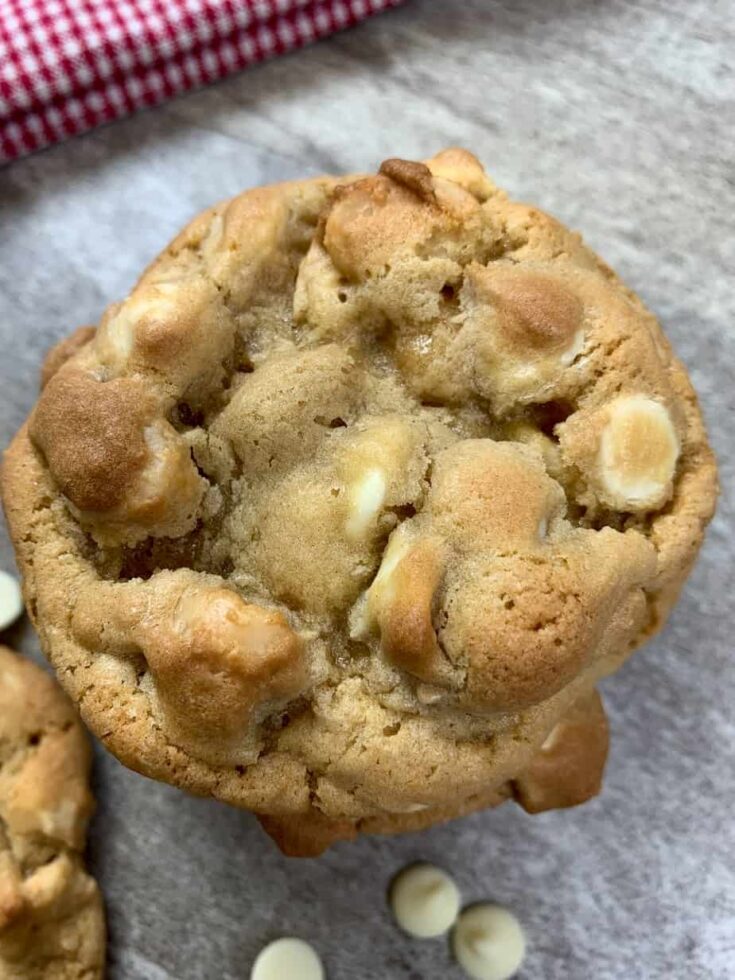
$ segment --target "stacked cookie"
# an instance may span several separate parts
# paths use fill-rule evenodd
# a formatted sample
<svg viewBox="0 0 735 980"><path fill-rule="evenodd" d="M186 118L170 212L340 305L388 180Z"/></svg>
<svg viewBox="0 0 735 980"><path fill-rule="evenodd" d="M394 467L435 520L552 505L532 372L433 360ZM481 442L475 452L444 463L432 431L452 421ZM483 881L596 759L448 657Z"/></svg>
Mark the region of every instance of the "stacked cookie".
<svg viewBox="0 0 735 980"><path fill-rule="evenodd" d="M53 680L39 668L0 645L0 977L4 980L94 980L104 975L105 929L102 901L95 881L85 872L82 859L87 823L93 807L88 781L91 758L89 743L71 704Z"/></svg>
<svg viewBox="0 0 735 980"><path fill-rule="evenodd" d="M409 831L514 797L530 811L579 803L598 791L606 750L606 724L595 686L662 625L693 563L716 498L715 466L691 384L653 316L578 236L534 208L509 201L470 153L451 149L424 163L389 159L375 176L308 180L250 191L197 217L148 268L129 297L54 353L40 401L5 457L2 492L30 609L46 653L89 726L123 762L149 775L254 811L287 853L310 854L360 831Z"/></svg>

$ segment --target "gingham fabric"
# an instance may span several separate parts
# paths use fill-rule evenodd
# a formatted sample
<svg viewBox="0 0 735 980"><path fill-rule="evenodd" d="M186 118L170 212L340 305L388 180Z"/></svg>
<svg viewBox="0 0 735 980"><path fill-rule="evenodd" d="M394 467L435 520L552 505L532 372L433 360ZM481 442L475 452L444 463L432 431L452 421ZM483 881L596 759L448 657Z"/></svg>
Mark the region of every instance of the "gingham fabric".
<svg viewBox="0 0 735 980"><path fill-rule="evenodd" d="M0 164L7 161L215 80L271 56L291 50L353 24L378 11L397 5L402 0L0 0Z"/></svg>

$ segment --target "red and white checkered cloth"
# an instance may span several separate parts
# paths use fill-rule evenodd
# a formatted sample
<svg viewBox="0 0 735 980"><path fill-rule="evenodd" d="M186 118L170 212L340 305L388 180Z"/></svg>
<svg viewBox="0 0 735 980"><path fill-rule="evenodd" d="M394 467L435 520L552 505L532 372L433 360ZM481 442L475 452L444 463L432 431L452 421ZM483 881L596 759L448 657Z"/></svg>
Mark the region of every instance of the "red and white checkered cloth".
<svg viewBox="0 0 735 980"><path fill-rule="evenodd" d="M378 11L397 5L402 0L0 0L0 164L193 88L199 87L268 57L291 50L353 24Z"/></svg>

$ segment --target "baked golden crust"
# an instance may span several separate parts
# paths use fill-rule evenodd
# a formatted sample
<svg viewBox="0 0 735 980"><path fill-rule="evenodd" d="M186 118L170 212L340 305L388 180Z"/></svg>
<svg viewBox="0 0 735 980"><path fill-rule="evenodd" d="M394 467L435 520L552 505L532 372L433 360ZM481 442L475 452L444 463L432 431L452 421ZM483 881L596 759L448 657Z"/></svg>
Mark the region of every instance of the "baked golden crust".
<svg viewBox="0 0 735 980"><path fill-rule="evenodd" d="M554 725L662 623L693 563L716 498L716 470L693 391L654 317L576 235L536 209L507 200L468 152L454 149L424 163L390 160L375 177L323 178L250 191L197 217L149 268L126 301L109 309L93 339L62 363L4 460L3 496L30 607L47 653L91 727L125 763L157 778L252 809L278 829L310 818L324 840L338 832L433 819L510 795Z"/></svg>
<svg viewBox="0 0 735 980"><path fill-rule="evenodd" d="M504 784L478 793L464 800L433 808L420 808L408 813L384 814L356 821L328 819L318 808L294 817L260 817L260 822L285 853L291 856L317 856L338 840L353 840L360 832L390 834L419 830L480 810L500 805L512 797L529 813L574 806L586 802L600 791L608 749L608 725L602 701L596 690L579 699L556 724L521 776Z"/></svg>
<svg viewBox="0 0 735 980"><path fill-rule="evenodd" d="M0 976L5 980L93 980L104 975L105 929L102 902L96 882L85 872L82 859L87 822L94 806L88 784L91 756L89 746L73 707L50 677L6 648L0 646Z"/></svg>
<svg viewBox="0 0 735 980"><path fill-rule="evenodd" d="M94 337L96 330L96 326L83 326L78 328L51 348L46 355L41 370L40 383L42 390L49 381L65 363Z"/></svg>

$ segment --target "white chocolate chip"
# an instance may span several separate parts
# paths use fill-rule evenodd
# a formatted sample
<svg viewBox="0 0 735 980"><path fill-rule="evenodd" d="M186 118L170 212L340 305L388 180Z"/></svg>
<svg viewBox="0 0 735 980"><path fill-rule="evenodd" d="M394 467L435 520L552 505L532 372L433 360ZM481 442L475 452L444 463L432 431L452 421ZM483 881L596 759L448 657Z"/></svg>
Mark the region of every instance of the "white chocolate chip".
<svg viewBox="0 0 735 980"><path fill-rule="evenodd" d="M634 510L660 506L667 499L674 474L680 446L670 417L664 405L643 395L632 395L619 398L610 407L610 415L601 437L599 453L600 478L605 492L615 506Z"/></svg>
<svg viewBox="0 0 735 980"><path fill-rule="evenodd" d="M102 361L113 373L123 372L126 368L135 346L137 324L145 319L166 322L176 316L176 297L180 284L175 275L169 273L165 279L150 283L144 291L134 293L126 299L114 315L104 322L95 341L97 350Z"/></svg>
<svg viewBox="0 0 735 980"><path fill-rule="evenodd" d="M460 894L454 882L443 870L429 864L417 864L404 870L395 881L391 889L390 900L393 913L399 926L410 935L420 938L430 938L444 934L455 922L460 906Z"/></svg>
<svg viewBox="0 0 735 980"><path fill-rule="evenodd" d="M400 562L409 551L410 541L407 531L407 524L402 524L394 531L390 538L379 569L371 586L356 604L351 615L351 637L364 640L375 624L380 606L390 591L392 574Z"/></svg>
<svg viewBox="0 0 735 980"><path fill-rule="evenodd" d="M578 330L575 334L569 347L561 353L560 360L562 365L567 366L571 365L584 348L585 337L583 330Z"/></svg>
<svg viewBox="0 0 735 980"><path fill-rule="evenodd" d="M519 970L525 955L525 938L520 924L514 915L501 906L490 904L479 904L467 909L459 916L452 935L452 946L455 957L462 968L474 980L508 980Z"/></svg>
<svg viewBox="0 0 735 980"><path fill-rule="evenodd" d="M346 526L347 534L352 538L362 538L375 523L385 499L387 484L385 474L381 469L373 468L366 471L361 480L354 484L350 491L350 514Z"/></svg>
<svg viewBox="0 0 735 980"><path fill-rule="evenodd" d="M126 306L124 305L117 313L102 326L95 342L102 360L116 371L120 371L124 369L132 352L134 341L134 322Z"/></svg>
<svg viewBox="0 0 735 980"><path fill-rule="evenodd" d="M297 938L286 937L277 940L264 947L258 955L251 970L251 980L324 980L324 970L319 957L313 948L306 942Z"/></svg>
<svg viewBox="0 0 735 980"><path fill-rule="evenodd" d="M385 550L381 564L370 591L376 588L384 587L388 582L393 572L409 549L409 540L404 525L400 525L393 533Z"/></svg>
<svg viewBox="0 0 735 980"><path fill-rule="evenodd" d="M552 729L543 742L540 747L541 751L546 752L551 751L552 749L559 739L561 735L561 726L557 724Z"/></svg>
<svg viewBox="0 0 735 980"><path fill-rule="evenodd" d="M6 572L0 570L0 630L6 629L23 614L23 602L20 588L16 579Z"/></svg>
<svg viewBox="0 0 735 980"><path fill-rule="evenodd" d="M365 429L349 437L341 453L340 466L341 476L346 486L348 507L345 528L348 537L355 541L365 539L375 528L381 512L385 506L406 504L416 499L420 492L419 431L391 416L374 421Z"/></svg>

